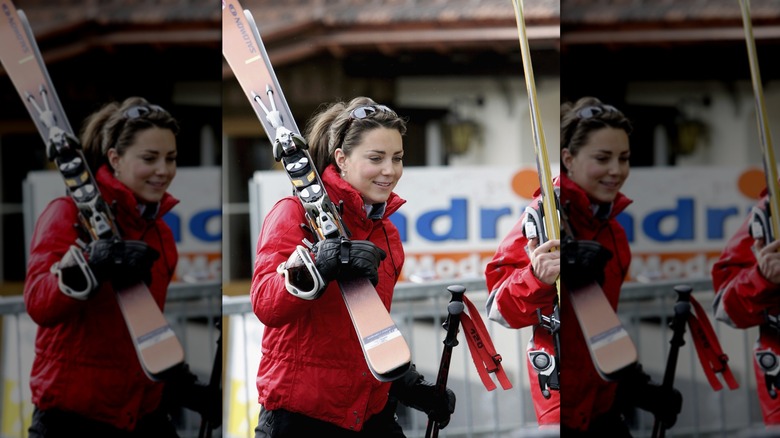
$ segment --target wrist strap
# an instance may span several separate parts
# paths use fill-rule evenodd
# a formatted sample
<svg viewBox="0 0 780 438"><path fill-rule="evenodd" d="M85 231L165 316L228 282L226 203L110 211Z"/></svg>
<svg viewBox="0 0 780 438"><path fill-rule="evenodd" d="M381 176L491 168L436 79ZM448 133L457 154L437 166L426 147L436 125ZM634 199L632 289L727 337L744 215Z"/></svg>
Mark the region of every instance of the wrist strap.
<svg viewBox="0 0 780 438"><path fill-rule="evenodd" d="M718 341L717 337L703 308L695 299L692 294L690 300L693 310L690 314L688 320L688 324L698 356L706 376L713 390L717 391L723 388L722 384L718 379L716 374L721 374L728 387L733 390L739 386L728 365L728 357L723 351Z"/></svg>
<svg viewBox="0 0 780 438"><path fill-rule="evenodd" d="M467 308L467 311L461 314L461 324L465 332L470 353L479 374L481 380L488 391L496 390L496 385L489 375L491 373L495 374L499 382L504 390L512 389L512 385L507 376L501 363L502 359L500 355L496 351L489 334L481 317L475 306L471 302L466 295L463 295L463 301Z"/></svg>

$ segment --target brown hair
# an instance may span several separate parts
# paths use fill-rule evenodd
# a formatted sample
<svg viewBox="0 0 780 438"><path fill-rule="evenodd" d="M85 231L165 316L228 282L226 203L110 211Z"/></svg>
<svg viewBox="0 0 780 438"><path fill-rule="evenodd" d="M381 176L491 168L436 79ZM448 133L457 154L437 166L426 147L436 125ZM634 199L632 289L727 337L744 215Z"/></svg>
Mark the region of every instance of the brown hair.
<svg viewBox="0 0 780 438"><path fill-rule="evenodd" d="M124 155L128 147L133 144L136 134L141 131L154 127L168 129L176 135L179 131L178 123L167 111L160 107L149 103L146 99L139 97L130 97L121 102L112 102L105 105L86 119L81 132L81 140L84 154L88 165L92 172L97 172L98 168L104 164L108 164L107 154L109 149L114 148L120 156Z"/></svg>
<svg viewBox="0 0 780 438"><path fill-rule="evenodd" d="M403 136L406 131L406 121L393 112L378 110L364 118L354 118L350 115L355 109L365 106L381 106L368 97L358 97L353 99L348 103L341 101L324 105L319 110L307 123L305 137L309 145L309 151L317 171L322 173L328 165L335 164L334 151L340 147L348 157L356 145L360 144L365 133L370 130L382 127L396 130Z"/></svg>
<svg viewBox="0 0 780 438"><path fill-rule="evenodd" d="M561 149L568 148L572 156L576 156L581 148L586 144L591 133L602 128L610 127L623 130L629 135L633 129L630 121L623 113L613 106L605 104L596 97L582 97L574 103L566 102L561 105L561 128L560 145ZM567 170L562 160L560 169Z"/></svg>

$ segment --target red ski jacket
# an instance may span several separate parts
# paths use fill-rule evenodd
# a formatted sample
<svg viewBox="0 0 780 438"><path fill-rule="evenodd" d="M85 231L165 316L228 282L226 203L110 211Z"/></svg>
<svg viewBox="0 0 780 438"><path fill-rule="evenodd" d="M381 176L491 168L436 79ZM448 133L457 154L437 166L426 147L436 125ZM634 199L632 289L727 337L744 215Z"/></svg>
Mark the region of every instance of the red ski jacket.
<svg viewBox="0 0 780 438"><path fill-rule="evenodd" d="M780 315L780 285L768 281L760 272L751 248L754 241L748 231L749 219L746 219L736 233L730 239L711 271L716 298L714 304L715 318L736 328L744 328L759 326L759 337L755 346L755 351L770 351L776 355L780 355L780 335L766 324L766 315ZM765 424L770 425L780 425L780 398L772 399L765 384L764 373L753 358L753 365L756 373L759 399ZM767 199L765 195L758 205L763 207Z"/></svg>
<svg viewBox="0 0 780 438"><path fill-rule="evenodd" d="M71 412L124 429L133 430L139 418L156 409L160 404L163 384L150 381L142 369L111 285L107 281L85 301L69 298L59 290L57 277L49 270L79 238L88 242L88 235L78 227L77 207L70 197L64 196L51 201L36 222L27 268L24 296L27 312L38 325L31 379L32 402L42 410L55 408ZM130 189L115 178L105 165L96 174L99 190L109 205L115 205L114 211L123 239L142 240L162 254L153 266L150 290L160 308L164 306L168 286L179 258L173 234L161 217L179 202L168 193L163 197L155 220L144 219L137 208L138 204Z"/></svg>
<svg viewBox="0 0 780 438"><path fill-rule="evenodd" d="M276 272L277 266L286 260L304 238L314 243L314 237L300 226L306 222L301 202L296 197L288 197L279 201L265 217L257 245L255 266L251 287L251 300L255 314L265 326L262 343L262 356L258 371L257 384L260 404L269 410L284 409L332 423L346 429L359 431L371 416L381 411L387 401L390 384L377 381L369 370L337 282L332 282L318 299L309 301L295 297L286 290L283 277ZM343 200L343 218L353 240L370 240L388 254L379 268L379 282L375 289L389 311L394 288L400 274L405 257L398 229L387 218L405 202L393 192L380 219L368 219L361 195L340 177L332 165L321 174L327 193L336 205Z"/></svg>
<svg viewBox="0 0 780 438"><path fill-rule="evenodd" d="M511 328L535 327L527 350L544 350L553 356L554 352L552 337L547 330L539 327L536 311L539 307L545 315L551 314L556 287L539 281L532 272L526 249L527 241L522 232L523 216L505 238L486 269L486 281L490 292L487 311L489 318ZM616 384L604 381L595 369L574 312L563 291L560 310L561 324L560 339L563 359L560 365L562 390L566 394L561 405L560 391L552 391L549 400L543 397L537 384L530 386L539 425L562 424L570 428L586 430L592 418L608 411L614 402ZM617 308L620 290L631 263L631 253L625 232L614 217L633 202L621 194L615 199L609 212L602 218L596 217L587 194L565 175L561 175L554 183L561 188L561 205L567 210L571 225L578 239L597 241L614 254L605 268L604 292L613 308ZM529 363L527 367L531 383L539 381L536 372ZM538 206L539 191L531 205Z"/></svg>

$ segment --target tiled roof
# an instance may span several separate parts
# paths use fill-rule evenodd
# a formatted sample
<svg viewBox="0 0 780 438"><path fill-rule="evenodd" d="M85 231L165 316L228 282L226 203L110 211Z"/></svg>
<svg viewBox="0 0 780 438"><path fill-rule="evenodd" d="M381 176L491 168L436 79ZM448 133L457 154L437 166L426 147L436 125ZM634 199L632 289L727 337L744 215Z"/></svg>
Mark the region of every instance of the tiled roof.
<svg viewBox="0 0 780 438"><path fill-rule="evenodd" d="M441 26L460 26L465 23L480 22L515 22L512 0L244 0L241 5L253 11L257 23L272 32L280 28L293 27L308 23L318 23L327 27L347 27L423 24ZM117 25L154 25L175 23L220 21L221 14L217 0L16 0L15 4L27 14L34 26L34 31L44 34L65 28L71 28L80 23L91 22L104 26ZM560 13L559 0L527 0L523 3L527 23L557 23Z"/></svg>
<svg viewBox="0 0 780 438"><path fill-rule="evenodd" d="M219 47L221 39L221 11L216 0L14 0L14 5L26 15L46 62L54 62L75 57L96 48L123 46L148 46L165 47L176 46Z"/></svg>
<svg viewBox="0 0 780 438"><path fill-rule="evenodd" d="M336 55L348 50L449 50L454 47L473 47L503 50L517 45L516 23L512 0L242 0L242 6L252 12L272 56L277 62L293 61L326 50ZM120 44L194 44L219 41L221 10L218 0L16 0L16 6L25 11L47 59L69 56L90 46ZM525 0L523 4L529 39L557 44L560 9L558 0Z"/></svg>
<svg viewBox="0 0 780 438"><path fill-rule="evenodd" d="M642 24L673 25L683 23L730 22L741 20L739 0L561 0L561 25L589 25ZM774 21L780 20L780 0L752 0L750 4L751 14L755 21L769 20Z"/></svg>
<svg viewBox="0 0 780 438"><path fill-rule="evenodd" d="M381 26L427 24L434 23L438 26L460 26L475 22L515 22L515 17L512 2L508 0L316 0L295 0L291 1L265 0L246 0L241 4L246 8L252 10L258 24L265 27L272 33L279 28L314 22L330 27L347 26ZM524 11L527 22L557 22L560 11L558 0L525 0Z"/></svg>
<svg viewBox="0 0 780 438"><path fill-rule="evenodd" d="M745 37L739 0L561 0L561 44L598 44L657 45L673 43L695 43L707 41L740 41ZM753 0L748 3L756 40L780 40L780 0Z"/></svg>
<svg viewBox="0 0 780 438"><path fill-rule="evenodd" d="M290 1L266 0L242 0L242 6L252 12L273 62L277 65L293 62L326 50L335 56L341 56L350 51L370 51L394 54L404 51L420 51L431 50L441 53L464 49L507 51L518 50L517 26L512 0L294 0ZM550 47L557 45L559 38L559 0L526 0L523 5L529 39Z"/></svg>
<svg viewBox="0 0 780 438"><path fill-rule="evenodd" d="M90 23L104 27L147 26L164 27L172 24L193 23L219 23L221 16L220 9L215 0L15 0L14 4L26 14L36 35L42 38L65 30L84 26Z"/></svg>

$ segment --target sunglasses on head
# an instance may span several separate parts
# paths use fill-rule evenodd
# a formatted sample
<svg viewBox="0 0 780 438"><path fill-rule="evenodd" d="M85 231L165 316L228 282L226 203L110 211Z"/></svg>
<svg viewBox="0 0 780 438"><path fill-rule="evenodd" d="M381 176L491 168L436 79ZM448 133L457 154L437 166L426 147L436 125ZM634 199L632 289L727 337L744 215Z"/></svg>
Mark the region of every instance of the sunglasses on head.
<svg viewBox="0 0 780 438"><path fill-rule="evenodd" d="M591 118L596 117L604 113L619 112L616 108L610 105L603 105L599 106L591 106L585 107L581 109L577 112L577 117L581 120L586 120Z"/></svg>
<svg viewBox="0 0 780 438"><path fill-rule="evenodd" d="M125 118L129 120L136 119L142 117L144 117L153 112L166 112L163 108L157 105L148 104L150 105L139 105L128 108L124 113Z"/></svg>
<svg viewBox="0 0 780 438"><path fill-rule="evenodd" d="M353 120L361 120L379 112L387 113L397 117L397 114L388 106L376 104L378 105L369 105L357 107L350 112L349 117L341 136L341 141L337 144L342 145L345 139L347 133L351 126Z"/></svg>
<svg viewBox="0 0 780 438"><path fill-rule="evenodd" d="M394 115L397 115L393 110L388 107L384 105L371 105L367 106L362 106L356 108L350 112L350 120L359 119L363 119L379 111L380 111Z"/></svg>

